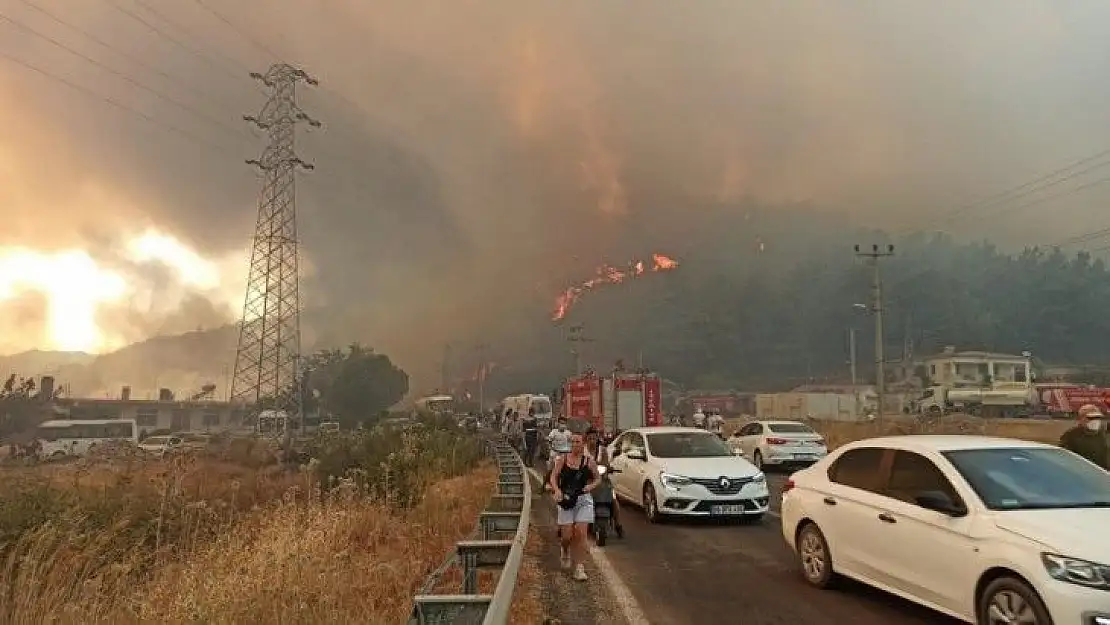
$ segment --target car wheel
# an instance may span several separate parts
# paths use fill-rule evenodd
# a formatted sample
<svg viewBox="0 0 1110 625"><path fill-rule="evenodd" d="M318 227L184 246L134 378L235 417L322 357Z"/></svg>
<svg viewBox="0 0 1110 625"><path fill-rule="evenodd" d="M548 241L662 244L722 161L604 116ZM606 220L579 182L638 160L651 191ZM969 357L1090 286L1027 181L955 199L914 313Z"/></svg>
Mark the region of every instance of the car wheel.
<svg viewBox="0 0 1110 625"><path fill-rule="evenodd" d="M1000 625L1012 623L1020 623L1024 625L1052 625L1052 619L1039 595L1023 580L1012 577L1002 577L990 583L979 597L977 609L977 625Z"/></svg>
<svg viewBox="0 0 1110 625"><path fill-rule="evenodd" d="M659 523L661 520L661 515L658 506L657 497L653 486L648 482L643 489L643 507L647 520L652 523Z"/></svg>
<svg viewBox="0 0 1110 625"><path fill-rule="evenodd" d="M807 583L818 588L828 588L833 582L835 577L832 566L832 562L827 542L823 534L816 524L809 522L804 525L799 532L796 540L798 561L802 573Z"/></svg>
<svg viewBox="0 0 1110 625"><path fill-rule="evenodd" d="M753 454L753 463L760 471L764 471L764 465L762 456L761 451L757 450Z"/></svg>

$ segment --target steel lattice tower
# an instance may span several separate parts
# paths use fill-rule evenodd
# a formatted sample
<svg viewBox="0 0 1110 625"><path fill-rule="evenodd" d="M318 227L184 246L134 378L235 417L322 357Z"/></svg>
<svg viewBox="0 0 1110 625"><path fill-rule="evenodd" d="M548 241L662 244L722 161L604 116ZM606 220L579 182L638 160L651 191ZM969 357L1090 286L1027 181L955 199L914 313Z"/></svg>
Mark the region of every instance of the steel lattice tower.
<svg viewBox="0 0 1110 625"><path fill-rule="evenodd" d="M253 405L255 414L262 409L281 410L298 422L302 417L302 385L300 381L300 316L298 245L295 206L296 173L298 169L311 170L315 168L295 155L295 127L299 121L318 128L321 124L307 115L296 105L296 86L300 82L316 86L317 81L301 70L286 64L275 64L265 74L251 73L251 77L263 83L269 91L269 98L258 115L242 118L268 133L269 143L260 158L245 161L261 170L263 178L256 228L253 239L248 279L230 393L231 401Z"/></svg>

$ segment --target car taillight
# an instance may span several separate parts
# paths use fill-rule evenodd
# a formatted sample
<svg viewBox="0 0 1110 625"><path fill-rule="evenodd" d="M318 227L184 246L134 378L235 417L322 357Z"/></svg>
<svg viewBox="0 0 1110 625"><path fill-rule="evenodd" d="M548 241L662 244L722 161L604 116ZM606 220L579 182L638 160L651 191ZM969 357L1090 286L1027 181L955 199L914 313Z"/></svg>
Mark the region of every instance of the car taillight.
<svg viewBox="0 0 1110 625"><path fill-rule="evenodd" d="M795 484L792 479L788 479L782 487L781 492L784 494L794 488Z"/></svg>
<svg viewBox="0 0 1110 625"><path fill-rule="evenodd" d="M788 441L787 439L774 437L770 437L766 439L767 444L772 445L782 445L787 443Z"/></svg>

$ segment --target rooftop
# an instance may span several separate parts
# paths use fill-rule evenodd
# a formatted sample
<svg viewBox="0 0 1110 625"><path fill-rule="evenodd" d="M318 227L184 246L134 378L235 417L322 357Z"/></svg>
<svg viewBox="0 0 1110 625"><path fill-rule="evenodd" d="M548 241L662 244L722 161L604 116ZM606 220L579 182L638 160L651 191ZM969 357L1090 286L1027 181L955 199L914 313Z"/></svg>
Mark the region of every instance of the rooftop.
<svg viewBox="0 0 1110 625"><path fill-rule="evenodd" d="M980 351L955 351L951 352L944 352L932 355L926 357L926 360L961 358L990 359L999 360L1018 360L1027 361L1027 357L1020 355L992 352Z"/></svg>

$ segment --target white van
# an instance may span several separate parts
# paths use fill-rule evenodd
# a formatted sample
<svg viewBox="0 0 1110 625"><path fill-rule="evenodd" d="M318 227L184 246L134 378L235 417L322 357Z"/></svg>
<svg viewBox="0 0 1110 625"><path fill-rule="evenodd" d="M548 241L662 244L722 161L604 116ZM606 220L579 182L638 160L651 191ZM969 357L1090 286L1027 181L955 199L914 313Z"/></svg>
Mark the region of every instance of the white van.
<svg viewBox="0 0 1110 625"><path fill-rule="evenodd" d="M548 396L535 394L523 394L505 398L502 403L502 415L506 410L513 409L522 418L528 414L530 409L534 411L535 416L540 426L545 427L549 426L553 416L552 402Z"/></svg>

